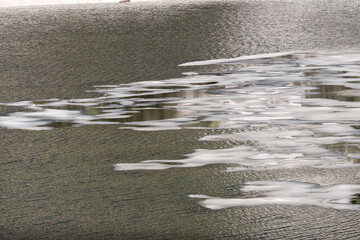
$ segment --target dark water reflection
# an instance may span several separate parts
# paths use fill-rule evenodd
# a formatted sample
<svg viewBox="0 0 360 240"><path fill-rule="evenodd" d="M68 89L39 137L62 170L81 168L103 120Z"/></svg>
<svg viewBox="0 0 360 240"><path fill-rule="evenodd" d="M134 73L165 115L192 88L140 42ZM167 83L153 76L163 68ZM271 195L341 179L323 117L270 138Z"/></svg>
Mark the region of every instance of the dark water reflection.
<svg viewBox="0 0 360 240"><path fill-rule="evenodd" d="M353 89L340 85L314 85L313 87L317 88L316 89L310 90L306 96L308 98L317 98L332 99L340 101L356 102L360 102L360 96L357 96L359 92L353 91L345 91L347 90L351 90ZM352 95L356 95L354 96L350 96Z"/></svg>
<svg viewBox="0 0 360 240"><path fill-rule="evenodd" d="M176 118L187 116L196 116L198 111L192 111L186 110L182 111L178 109L170 108L173 104L170 102L179 99L186 99L199 98L204 96L208 90L201 89L197 90L182 90L187 87L163 87L159 87L151 87L148 89L158 89L175 90L171 92L159 94L152 94L147 91L128 91L129 94L140 95L139 97L126 97L123 99L128 99L133 102L131 106L123 106L118 99L112 99L108 102L97 104L95 106L71 105L65 105L57 107L51 105L48 109L53 109L75 111L79 111L85 115L100 116L103 114L114 112L115 114L120 109L124 110L119 113L119 119L116 115L108 119L100 117L99 119L93 121L97 121L113 123L127 123L143 121L152 121ZM50 126L55 128L62 127L70 127L75 125L67 122L61 123L61 122L55 122L44 126ZM210 125L214 126L215 123L209 122L207 125L204 121L201 125L203 127ZM213 83L205 83L199 84L193 83L196 85L210 85ZM41 101L40 104L53 103L53 102ZM122 117L121 112L123 112L128 116ZM33 101L31 104L40 103L37 101Z"/></svg>
<svg viewBox="0 0 360 240"><path fill-rule="evenodd" d="M356 193L358 194L355 194L353 198L351 199L351 203L354 204L360 204L360 193Z"/></svg>

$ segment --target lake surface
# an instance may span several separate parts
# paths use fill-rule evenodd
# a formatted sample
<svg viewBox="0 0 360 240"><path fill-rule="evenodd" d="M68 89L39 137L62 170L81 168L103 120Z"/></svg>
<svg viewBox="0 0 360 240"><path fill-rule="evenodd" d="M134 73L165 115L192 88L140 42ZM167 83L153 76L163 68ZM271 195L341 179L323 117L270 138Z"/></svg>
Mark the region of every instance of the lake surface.
<svg viewBox="0 0 360 240"><path fill-rule="evenodd" d="M360 116L360 46L359 3L355 1L202 1L136 1L125 4L111 3L0 8L0 163L2 171L0 179L1 194L0 235L2 239L43 239L47 238L74 239L295 239L355 239L359 236L360 184L360 126L358 120Z"/></svg>

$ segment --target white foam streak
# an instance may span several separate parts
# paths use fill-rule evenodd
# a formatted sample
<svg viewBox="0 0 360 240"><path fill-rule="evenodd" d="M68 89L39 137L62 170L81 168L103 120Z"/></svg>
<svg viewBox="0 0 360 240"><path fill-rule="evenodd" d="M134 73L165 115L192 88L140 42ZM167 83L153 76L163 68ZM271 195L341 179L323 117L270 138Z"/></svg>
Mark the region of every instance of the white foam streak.
<svg viewBox="0 0 360 240"><path fill-rule="evenodd" d="M226 164L240 163L245 161L246 157L250 156L251 148L244 146L239 146L239 147L228 149L215 150L199 149L195 153L189 154L187 159L175 160L149 160L138 163L131 164L125 163L115 164L115 170L125 171L128 170L159 170L177 167L200 167L209 164L228 163Z"/></svg>
<svg viewBox="0 0 360 240"><path fill-rule="evenodd" d="M243 193L258 192L265 192L265 197L227 198L212 197L205 195L188 195L192 198L199 198L206 199L199 203L206 208L215 210L220 209L234 207L244 207L266 205L291 205L295 206L304 205L310 205L329 208L355 210L360 210L360 205L351 204L351 200L360 190L360 185L356 184L342 184L330 186L320 186L315 184L292 182L272 182L260 181L256 182L248 182L242 189Z"/></svg>
<svg viewBox="0 0 360 240"><path fill-rule="evenodd" d="M219 59L213 60L197 61L180 64L179 66L199 66L212 65L219 64L236 63L240 61L253 60L258 59L271 58L288 56L289 55L294 54L294 52L282 52L280 53L260 54L256 55L244 56L239 57L230 59Z"/></svg>

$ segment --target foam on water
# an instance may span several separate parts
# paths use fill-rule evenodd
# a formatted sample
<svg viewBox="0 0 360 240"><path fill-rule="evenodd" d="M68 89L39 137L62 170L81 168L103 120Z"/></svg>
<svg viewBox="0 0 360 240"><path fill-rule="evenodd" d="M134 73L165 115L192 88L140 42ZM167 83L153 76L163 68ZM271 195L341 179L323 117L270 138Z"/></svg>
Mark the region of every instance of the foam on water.
<svg viewBox="0 0 360 240"><path fill-rule="evenodd" d="M262 181L255 182L249 182L241 189L244 194L241 198L226 198L212 197L204 195L189 195L190 198L206 199L199 203L206 208L215 210L220 209L234 207L254 206L275 204L280 205L309 205L337 209L360 210L360 206L358 203L358 194L360 190L360 185L356 184L343 184L328 186L322 186L315 184L294 182ZM257 196L253 197L255 193Z"/></svg>
<svg viewBox="0 0 360 240"><path fill-rule="evenodd" d="M242 56L237 58L227 59L218 59L202 61L198 61L185 63L178 65L181 66L199 66L210 65L219 64L232 63L236 63L240 61L253 60L270 58L281 57L285 57L290 56L294 54L298 54L297 55L300 53L290 52L281 52L281 53L261 54L254 55L248 56Z"/></svg>
<svg viewBox="0 0 360 240"><path fill-rule="evenodd" d="M236 164L227 171L250 169L260 170L309 166L316 167L337 167L354 166L360 153L356 152L341 153L324 145L349 145L360 144L359 129L360 108L356 94L360 86L358 79L360 75L360 52L354 51L344 52L282 53L247 56L238 58L186 63L181 66L193 66L214 64L231 65L231 70L200 73L188 72L181 78L157 81L147 81L128 84L97 86L94 92L104 94L98 98L64 100L56 99L3 103L4 105L28 108L33 111L16 112L0 117L0 127L34 130L47 130L59 127L68 127L99 124L118 124L120 128L149 131L166 130L175 130L185 128L227 128L242 129L232 134L206 137L201 140L208 141L225 140L239 142L247 142L247 144L229 149L209 150L200 149L181 160L155 160L136 163L122 163L114 165L116 170L159 170L178 167L196 167L208 164Z"/></svg>

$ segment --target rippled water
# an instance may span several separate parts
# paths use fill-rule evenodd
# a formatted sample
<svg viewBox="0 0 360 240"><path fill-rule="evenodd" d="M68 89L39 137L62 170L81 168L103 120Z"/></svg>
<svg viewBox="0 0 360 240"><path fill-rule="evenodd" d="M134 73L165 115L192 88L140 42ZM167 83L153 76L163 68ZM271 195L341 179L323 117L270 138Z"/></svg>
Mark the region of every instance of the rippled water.
<svg viewBox="0 0 360 240"><path fill-rule="evenodd" d="M357 239L359 235L360 154L359 147L360 52L358 22L358 2L353 0L335 1L219 1L215 0L187 1L133 1L129 4L91 4L0 8L0 148L0 190L0 239L95 239L226 239Z"/></svg>
<svg viewBox="0 0 360 240"><path fill-rule="evenodd" d="M356 52L334 53L287 53L263 55L216 61L187 63L179 66L188 66L214 64L230 64L234 67L239 65L238 70L199 73L193 72L183 73L187 77L167 80L138 82L130 84L110 85L99 86L93 91L104 96L91 99L72 99L68 100L52 99L19 102L4 104L10 106L19 106L34 110L34 112L16 112L7 117L2 117L0 124L5 127L35 130L49 129L71 125L78 126L96 124L116 124L131 125L134 130L146 130L149 126L151 130L172 129L178 129L182 127L221 127L234 128L250 126L255 123L279 124L293 126L304 124L318 125L323 124L343 124L339 127L355 124L353 115L358 113L357 104L359 85L357 80L360 76L358 64L360 60L360 54ZM356 129L351 128L353 134Z"/></svg>
<svg viewBox="0 0 360 240"><path fill-rule="evenodd" d="M236 164L235 168L230 166L226 171L259 170L306 167L355 167L360 160L359 143L359 124L360 110L358 102L360 95L360 64L360 53L356 51L343 52L281 53L249 56L237 58L186 63L180 66L192 66L218 64L230 64L233 70L210 72L184 72L185 77L167 80L138 82L130 84L99 86L94 90L104 96L91 99L77 99L65 100L53 99L10 103L4 105L22 107L34 110L29 112L16 112L0 118L0 126L30 130L48 130L59 127L75 127L98 124L117 124L122 128L151 131L166 130L174 130L184 128L225 128L238 129L234 133L228 134L206 136L201 140L210 141L226 140L238 143L236 147L218 150L199 149L184 159L176 160L146 160L139 163L120 163L115 165L115 170L158 170L183 167L198 167L210 164ZM300 200L302 193L298 185L284 185L286 189L297 189L296 201L264 199L257 204L297 204L328 205L328 201L321 201L321 196L303 194L307 199L315 199L307 202ZM356 188L345 193L338 191L339 197L348 198L357 193ZM344 146L348 150L341 152L336 151L329 145ZM355 209L351 204L333 205L333 207ZM206 203L220 199L204 201L204 206L211 208L222 208ZM251 203L252 199L243 201ZM336 186L334 191L342 186Z"/></svg>

